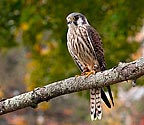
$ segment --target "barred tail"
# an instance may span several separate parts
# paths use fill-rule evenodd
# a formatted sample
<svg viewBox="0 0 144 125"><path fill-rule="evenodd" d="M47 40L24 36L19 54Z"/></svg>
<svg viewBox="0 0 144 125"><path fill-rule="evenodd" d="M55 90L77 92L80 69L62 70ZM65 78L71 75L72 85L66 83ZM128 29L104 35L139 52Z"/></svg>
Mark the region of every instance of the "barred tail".
<svg viewBox="0 0 144 125"><path fill-rule="evenodd" d="M96 118L101 119L102 115L101 102L101 89L91 89L90 92L90 104L91 118L92 121L98 119Z"/></svg>

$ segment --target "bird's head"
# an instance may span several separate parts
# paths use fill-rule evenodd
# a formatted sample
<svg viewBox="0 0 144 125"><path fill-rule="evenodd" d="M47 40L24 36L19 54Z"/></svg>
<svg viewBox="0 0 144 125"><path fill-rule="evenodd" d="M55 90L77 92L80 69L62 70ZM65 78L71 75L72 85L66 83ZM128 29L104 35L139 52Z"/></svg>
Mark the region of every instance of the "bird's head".
<svg viewBox="0 0 144 125"><path fill-rule="evenodd" d="M72 13L68 15L66 19L67 21L68 27L71 26L79 26L84 24L88 24L88 22L86 18L83 14L79 13L75 13L77 12L73 13Z"/></svg>

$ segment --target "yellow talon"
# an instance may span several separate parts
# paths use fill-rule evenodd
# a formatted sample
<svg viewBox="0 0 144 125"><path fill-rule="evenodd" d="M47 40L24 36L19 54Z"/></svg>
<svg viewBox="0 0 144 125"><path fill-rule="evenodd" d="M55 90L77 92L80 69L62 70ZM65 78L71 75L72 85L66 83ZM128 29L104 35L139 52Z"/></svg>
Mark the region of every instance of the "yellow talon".
<svg viewBox="0 0 144 125"><path fill-rule="evenodd" d="M75 75L76 78L80 76L86 76L86 78L92 74L95 74L95 71L94 70L90 70L92 71L84 72L80 75Z"/></svg>
<svg viewBox="0 0 144 125"><path fill-rule="evenodd" d="M75 75L75 77L79 77L81 75Z"/></svg>
<svg viewBox="0 0 144 125"><path fill-rule="evenodd" d="M83 74L87 76L86 77L90 76L91 74L95 74L95 71L93 70L89 71L91 72L86 72Z"/></svg>

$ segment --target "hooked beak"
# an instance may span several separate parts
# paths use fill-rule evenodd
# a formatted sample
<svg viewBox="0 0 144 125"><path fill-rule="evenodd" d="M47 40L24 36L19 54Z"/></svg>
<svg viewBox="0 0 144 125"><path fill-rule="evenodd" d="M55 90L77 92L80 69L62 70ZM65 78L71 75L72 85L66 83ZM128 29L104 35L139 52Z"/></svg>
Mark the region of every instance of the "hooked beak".
<svg viewBox="0 0 144 125"><path fill-rule="evenodd" d="M71 24L73 22L71 21L67 21L67 24Z"/></svg>

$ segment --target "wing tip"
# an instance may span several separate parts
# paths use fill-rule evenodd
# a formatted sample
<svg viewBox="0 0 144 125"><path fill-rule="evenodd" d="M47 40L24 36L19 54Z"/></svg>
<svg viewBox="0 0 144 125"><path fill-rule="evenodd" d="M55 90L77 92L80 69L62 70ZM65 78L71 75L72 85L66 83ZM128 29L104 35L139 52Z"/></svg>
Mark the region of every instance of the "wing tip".
<svg viewBox="0 0 144 125"><path fill-rule="evenodd" d="M101 96L103 100L109 109L110 107L111 109L111 105L103 89L101 89Z"/></svg>
<svg viewBox="0 0 144 125"><path fill-rule="evenodd" d="M113 106L114 106L114 102L113 97L110 86L107 86L109 95Z"/></svg>

